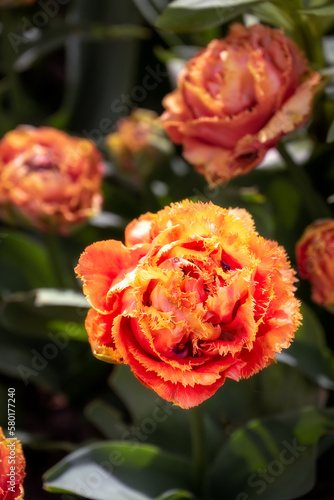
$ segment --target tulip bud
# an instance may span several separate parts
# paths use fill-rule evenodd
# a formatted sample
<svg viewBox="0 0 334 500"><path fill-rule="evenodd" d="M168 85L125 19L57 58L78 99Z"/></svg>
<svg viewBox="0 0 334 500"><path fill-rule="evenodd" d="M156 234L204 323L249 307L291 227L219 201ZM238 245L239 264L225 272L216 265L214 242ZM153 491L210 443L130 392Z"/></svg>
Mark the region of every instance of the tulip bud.
<svg viewBox="0 0 334 500"><path fill-rule="evenodd" d="M298 269L300 277L310 282L312 289L312 300L320 305L327 307L334 307L334 220L330 219L323 219L315 222L307 227L302 236L296 245L296 256Z"/></svg>
<svg viewBox="0 0 334 500"><path fill-rule="evenodd" d="M140 181L145 180L172 152L173 148L158 120L158 116L155 112L144 109L135 109L130 116L119 121L117 125L117 131L107 136L105 140L108 151L117 168L121 171Z"/></svg>

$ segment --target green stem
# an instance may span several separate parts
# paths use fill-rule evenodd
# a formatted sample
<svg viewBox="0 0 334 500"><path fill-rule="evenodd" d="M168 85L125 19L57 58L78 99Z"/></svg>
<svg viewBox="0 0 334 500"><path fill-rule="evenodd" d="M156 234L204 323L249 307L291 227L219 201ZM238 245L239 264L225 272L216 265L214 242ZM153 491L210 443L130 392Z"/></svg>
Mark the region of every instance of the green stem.
<svg viewBox="0 0 334 500"><path fill-rule="evenodd" d="M50 261L53 268L56 279L57 284L60 288L71 289L76 288L75 283L74 275L71 275L67 260L65 257L61 243L60 238L57 234L49 233L45 235L46 246L48 250Z"/></svg>
<svg viewBox="0 0 334 500"><path fill-rule="evenodd" d="M205 471L206 459L205 434L204 424L203 419L202 412L200 406L189 409L190 426L192 441L192 459L193 457L192 469L194 480L199 492L203 493Z"/></svg>
<svg viewBox="0 0 334 500"><path fill-rule="evenodd" d="M314 188L312 183L308 175L303 167L296 164L286 149L282 141L277 145L277 149L286 164L289 173L293 181L298 189L311 217L313 220L323 218L331 218L332 214L330 209L319 194Z"/></svg>

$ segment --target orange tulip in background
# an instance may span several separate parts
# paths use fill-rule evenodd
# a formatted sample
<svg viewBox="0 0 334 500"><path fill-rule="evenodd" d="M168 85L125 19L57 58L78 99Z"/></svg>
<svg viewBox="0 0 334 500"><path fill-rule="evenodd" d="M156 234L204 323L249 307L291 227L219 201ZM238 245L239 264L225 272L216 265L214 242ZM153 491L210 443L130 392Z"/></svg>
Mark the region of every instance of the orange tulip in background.
<svg viewBox="0 0 334 500"><path fill-rule="evenodd" d="M238 175L247 173L261 162L269 148L274 147L281 137L305 123L311 111L311 106L314 94L320 81L320 74L311 72L301 50L281 31L260 25L253 25L249 29L237 23L230 27L229 36L220 40L214 40L187 63L179 78L177 89L165 97L163 103L166 109L161 118L162 123L170 137L176 144L182 144L184 157L195 166L196 170L204 175L211 185L222 183Z"/></svg>
<svg viewBox="0 0 334 500"><path fill-rule="evenodd" d="M303 278L310 282L312 289L312 299L321 306L334 306L334 219L324 219L315 222L307 227L302 236L296 245L296 256L299 274Z"/></svg>
<svg viewBox="0 0 334 500"><path fill-rule="evenodd" d="M67 234L72 228L99 212L102 202L102 197L100 192L103 166L101 156L93 143L86 139L75 138L55 129L44 127L38 128L22 126L6 134L0 142L0 215L7 221L17 223L26 223L34 226L43 231Z"/></svg>
<svg viewBox="0 0 334 500"><path fill-rule="evenodd" d="M172 146L158 120L158 116L155 112L145 109L138 108L133 111L130 116L119 121L117 125L117 131L107 136L105 140L108 152L119 169L139 180L143 179L151 173L155 166L158 166L172 151Z"/></svg>
<svg viewBox="0 0 334 500"><path fill-rule="evenodd" d="M0 500L23 500L24 491L23 488L23 482L25 475L25 460L20 442L16 439L6 439L0 426Z"/></svg>
<svg viewBox="0 0 334 500"><path fill-rule="evenodd" d="M289 346L300 320L299 303L294 296L295 273L291 268L284 250L276 242L264 239L255 231L252 217L243 209L224 209L212 204L194 203L186 200L165 208L156 214L148 213L130 223L125 230L125 245L115 240L101 241L88 246L80 258L76 271L83 281L85 293L92 307L87 316L86 325L92 350L96 357L111 362L128 364L136 376L144 385L153 389L163 398L185 408L196 406L214 394L227 378L237 380L251 376L272 362L276 353Z"/></svg>

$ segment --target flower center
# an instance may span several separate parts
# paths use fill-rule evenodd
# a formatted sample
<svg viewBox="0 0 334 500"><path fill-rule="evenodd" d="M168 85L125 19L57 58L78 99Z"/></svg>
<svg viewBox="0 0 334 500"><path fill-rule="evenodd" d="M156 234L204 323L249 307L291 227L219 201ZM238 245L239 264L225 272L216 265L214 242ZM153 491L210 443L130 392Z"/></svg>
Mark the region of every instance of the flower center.
<svg viewBox="0 0 334 500"><path fill-rule="evenodd" d="M58 173L59 169L58 165L53 160L48 152L38 152L26 160L25 163L26 166L30 172L41 171L48 171L52 170Z"/></svg>

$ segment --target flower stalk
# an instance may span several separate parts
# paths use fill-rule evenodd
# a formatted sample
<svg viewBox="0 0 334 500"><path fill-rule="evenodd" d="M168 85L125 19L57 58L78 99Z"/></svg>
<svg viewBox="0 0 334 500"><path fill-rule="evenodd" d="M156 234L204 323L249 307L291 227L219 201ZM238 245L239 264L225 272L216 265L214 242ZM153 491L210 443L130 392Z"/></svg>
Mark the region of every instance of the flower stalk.
<svg viewBox="0 0 334 500"><path fill-rule="evenodd" d="M203 416L202 410L200 406L195 406L189 410L190 427L192 442L192 471L196 488L199 493L203 492L206 463L206 455L205 432Z"/></svg>

